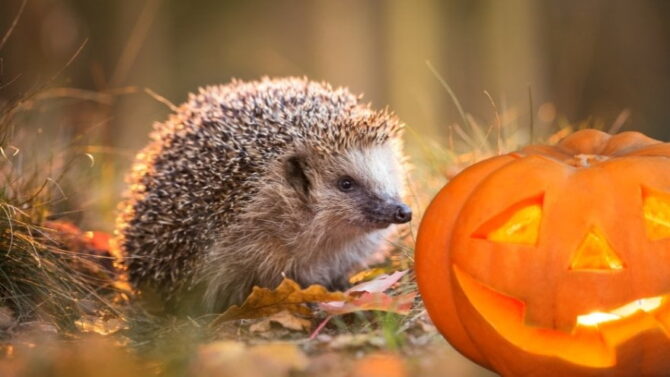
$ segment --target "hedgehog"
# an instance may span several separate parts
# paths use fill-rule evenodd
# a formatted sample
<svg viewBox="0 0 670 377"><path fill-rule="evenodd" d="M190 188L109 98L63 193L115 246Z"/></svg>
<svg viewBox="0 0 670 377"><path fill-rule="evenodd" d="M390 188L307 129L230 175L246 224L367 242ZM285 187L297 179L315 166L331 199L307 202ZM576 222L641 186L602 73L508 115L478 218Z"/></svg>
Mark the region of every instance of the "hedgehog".
<svg viewBox="0 0 670 377"><path fill-rule="evenodd" d="M346 288L348 275L381 249L398 224L410 222L411 208L403 202L405 183L405 158L402 151L402 123L387 109L377 112L346 89L298 78L265 79L247 82L237 80L225 85L206 87L191 95L164 123L155 123L150 143L138 154L127 179L129 187L120 207L116 230L117 240L130 283L139 294L157 297L169 308L188 307L203 312L219 312L234 304L240 304L255 286L274 288L287 276L303 286L320 284L333 290Z"/></svg>

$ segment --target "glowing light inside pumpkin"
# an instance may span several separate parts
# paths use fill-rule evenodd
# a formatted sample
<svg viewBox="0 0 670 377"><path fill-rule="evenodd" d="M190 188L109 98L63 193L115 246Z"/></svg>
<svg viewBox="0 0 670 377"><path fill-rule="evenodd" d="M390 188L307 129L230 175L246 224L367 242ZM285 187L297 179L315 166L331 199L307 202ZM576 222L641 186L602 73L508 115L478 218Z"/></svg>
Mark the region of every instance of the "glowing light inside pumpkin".
<svg viewBox="0 0 670 377"><path fill-rule="evenodd" d="M621 270L623 267L623 263L612 248L604 236L597 228L593 228L589 232L576 251L571 259L570 270Z"/></svg>
<svg viewBox="0 0 670 377"><path fill-rule="evenodd" d="M660 296L655 297L639 299L613 310L609 312L595 312L577 317L577 323L581 325L590 326L596 326L602 323L618 320L632 315L639 311L650 312L659 308L664 303L664 297Z"/></svg>
<svg viewBox="0 0 670 377"><path fill-rule="evenodd" d="M538 205L531 205L521 209L512 215L508 221L499 228L490 233L487 238L492 241L499 242L530 244L535 244L538 236L539 227L542 216L542 208Z"/></svg>
<svg viewBox="0 0 670 377"><path fill-rule="evenodd" d="M652 240L657 240L666 238L670 238L670 199L655 195L650 194L646 194L644 198L643 207L643 212L645 221L647 237Z"/></svg>
<svg viewBox="0 0 670 377"><path fill-rule="evenodd" d="M639 299L608 312L599 312L578 316L576 325L570 333L550 328L534 327L525 323L525 302L496 291L480 282L454 264L453 269L457 280L465 295L474 308L493 329L506 340L526 352L541 355L557 357L575 364L595 368L608 368L617 365L616 348L644 331L660 331L670 337L666 329L670 329L670 306L668 302L670 295Z"/></svg>
<svg viewBox="0 0 670 377"><path fill-rule="evenodd" d="M505 243L528 244L533 245L537 243L543 212L542 207L543 196L539 196L524 200L511 206L498 215L481 226L472 236L476 238L483 238L495 242Z"/></svg>
<svg viewBox="0 0 670 377"><path fill-rule="evenodd" d="M585 315L578 316L577 321L580 325L591 326L597 326L598 324L619 319L622 317L609 313L598 312L594 312L589 314Z"/></svg>

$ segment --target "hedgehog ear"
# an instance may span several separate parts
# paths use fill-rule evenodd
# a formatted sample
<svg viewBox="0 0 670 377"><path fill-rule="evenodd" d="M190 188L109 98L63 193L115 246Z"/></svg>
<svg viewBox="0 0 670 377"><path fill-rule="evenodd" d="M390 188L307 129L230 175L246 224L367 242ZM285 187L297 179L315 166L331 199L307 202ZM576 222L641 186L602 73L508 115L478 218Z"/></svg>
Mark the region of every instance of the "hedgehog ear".
<svg viewBox="0 0 670 377"><path fill-rule="evenodd" d="M286 160L284 168L286 178L289 183L305 201L308 197L311 185L306 173L307 168L308 168L305 155L293 155Z"/></svg>

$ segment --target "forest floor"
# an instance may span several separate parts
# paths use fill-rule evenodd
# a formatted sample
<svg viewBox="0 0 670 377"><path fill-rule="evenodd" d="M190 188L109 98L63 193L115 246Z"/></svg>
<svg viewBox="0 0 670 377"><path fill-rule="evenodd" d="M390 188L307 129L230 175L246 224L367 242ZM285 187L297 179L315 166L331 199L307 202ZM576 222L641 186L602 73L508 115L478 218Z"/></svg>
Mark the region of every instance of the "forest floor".
<svg viewBox="0 0 670 377"><path fill-rule="evenodd" d="M85 144L78 144L70 139L60 141L45 133L32 113L32 97L0 104L0 176L3 180L0 195L0 376L229 376L233 377L277 376L486 376L491 374L465 358L448 345L430 321L419 296L413 271L413 246L418 220L405 229L391 251L368 269L351 276L352 288L346 292L329 292L320 286L302 287L287 279L276 290L256 289L242 306L231 308L224 313L200 318L155 316L138 306L113 263L114 257L110 234L94 230L83 230L69 220L69 214L85 211L71 206L79 202L73 193L91 186L91 177L80 172L95 166L96 160ZM453 171L440 171L429 179L431 190L410 187L416 208L424 208L432 195Z"/></svg>
<svg viewBox="0 0 670 377"><path fill-rule="evenodd" d="M394 253L390 259L352 277L353 287L346 292L328 292L324 287L312 286L304 289L287 279L276 289L255 289L243 305L233 307L222 314L198 318L155 316L138 307L123 288L96 290L96 295L81 295L75 292L64 301L51 302L62 287L53 284L53 292L37 293L38 300L5 300L5 306L0 307L0 327L1 341L0 376L224 376L239 377L272 376L386 376L486 376L491 374L467 360L450 347L433 326L418 295L410 259L402 253ZM107 236L100 232L82 232L68 223L50 223L51 228L74 235L89 247L104 247ZM67 315L48 308L52 304L66 305L71 309ZM43 273L36 270L34 283L40 286ZM69 250L84 251L68 243ZM28 251L11 248L12 253ZM48 263L48 257L41 256L43 263ZM44 247L40 253L54 251Z"/></svg>

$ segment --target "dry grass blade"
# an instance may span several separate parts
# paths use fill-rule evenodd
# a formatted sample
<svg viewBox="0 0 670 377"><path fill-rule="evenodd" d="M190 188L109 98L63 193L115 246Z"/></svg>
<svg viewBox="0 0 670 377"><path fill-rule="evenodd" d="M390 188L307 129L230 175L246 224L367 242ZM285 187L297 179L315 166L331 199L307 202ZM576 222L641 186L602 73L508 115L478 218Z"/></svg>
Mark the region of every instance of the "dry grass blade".
<svg viewBox="0 0 670 377"><path fill-rule="evenodd" d="M180 109L174 104L166 98L160 95L149 88L144 88L145 93L146 93L157 101L167 106L171 111L176 112Z"/></svg>
<svg viewBox="0 0 670 377"><path fill-rule="evenodd" d="M431 72L445 89L451 97L452 101L456 107L462 120L464 125L469 124L468 120L465 114L465 112L458 98L446 81L442 76L435 68L430 61L426 61L426 64Z"/></svg>
<svg viewBox="0 0 670 377"><path fill-rule="evenodd" d="M129 38L119 59L116 65L114 72L110 81L111 87L115 87L124 81L142 47L162 0L149 0L145 2L144 7L135 24Z"/></svg>
<svg viewBox="0 0 670 377"><path fill-rule="evenodd" d="M20 6L20 7L9 28L0 41L0 50L3 50L2 49L8 40L16 26L24 10L27 3L27 0L23 0Z"/></svg>
<svg viewBox="0 0 670 377"><path fill-rule="evenodd" d="M496 120L495 124L496 132L496 151L498 155L502 154L502 123L498 109L495 102L490 94L487 90L484 90L484 93L487 97L494 111L495 118Z"/></svg>
<svg viewBox="0 0 670 377"><path fill-rule="evenodd" d="M57 159L63 162L32 160L27 151L40 149L30 144L30 140L18 139L15 129L25 133L25 129L11 115L0 118L0 148L5 152L0 159L0 176L4 179L0 189L0 307L10 308L16 321L31 320L45 321L65 331L75 331L74 322L81 317L83 310L82 303L110 312L115 312L109 297L104 294L114 292L114 272L104 266L111 263L105 254L94 252L92 247L82 240L81 231L74 227L59 226L47 221L53 211L53 206L65 199L65 192L60 183L69 167L67 161L71 161L68 149ZM22 145L26 148L20 149L12 145Z"/></svg>

